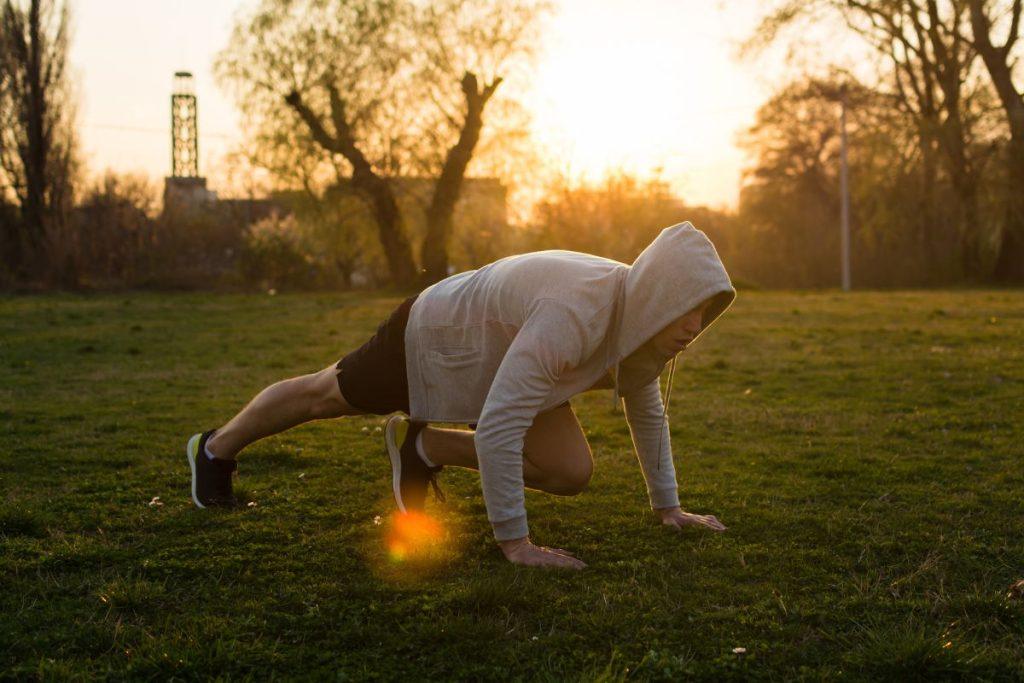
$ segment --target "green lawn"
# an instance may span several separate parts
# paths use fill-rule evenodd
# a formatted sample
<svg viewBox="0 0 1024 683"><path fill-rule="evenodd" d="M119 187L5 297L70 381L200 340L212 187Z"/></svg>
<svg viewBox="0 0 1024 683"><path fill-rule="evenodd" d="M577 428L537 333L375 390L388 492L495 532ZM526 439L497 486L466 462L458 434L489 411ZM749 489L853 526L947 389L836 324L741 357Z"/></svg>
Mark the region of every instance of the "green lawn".
<svg viewBox="0 0 1024 683"><path fill-rule="evenodd" d="M1006 595L1024 573L1024 293L1006 291L827 293L741 293L733 308L680 361L672 404L672 433L684 509L717 514L729 531L676 533L653 520L622 413L613 412L608 391L573 399L594 450L595 473L588 491L574 498L527 492L533 540L570 549L590 565L580 573L518 568L504 561L492 539L475 472L443 472L447 506L432 506L446 529L440 552L399 562L386 552L391 482L377 417L317 423L257 444L243 454L237 488L255 504L235 512L197 511L190 502L184 444L191 433L219 425L267 383L322 368L365 340L400 297L362 294L253 296L137 294L0 298L0 677L228 678L653 680L755 678L1024 678L1024 602Z"/></svg>

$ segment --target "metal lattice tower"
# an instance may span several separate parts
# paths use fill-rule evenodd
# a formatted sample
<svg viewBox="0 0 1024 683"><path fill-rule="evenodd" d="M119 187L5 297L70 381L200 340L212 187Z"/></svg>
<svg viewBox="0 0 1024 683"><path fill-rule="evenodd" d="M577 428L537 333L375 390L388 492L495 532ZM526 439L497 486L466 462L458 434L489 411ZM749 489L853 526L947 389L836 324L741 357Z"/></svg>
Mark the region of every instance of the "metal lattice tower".
<svg viewBox="0 0 1024 683"><path fill-rule="evenodd" d="M198 163L197 100L195 93L193 78L191 72L176 72L174 76L174 86L171 99L172 141L172 177L183 178L181 177L194 178L199 176Z"/></svg>

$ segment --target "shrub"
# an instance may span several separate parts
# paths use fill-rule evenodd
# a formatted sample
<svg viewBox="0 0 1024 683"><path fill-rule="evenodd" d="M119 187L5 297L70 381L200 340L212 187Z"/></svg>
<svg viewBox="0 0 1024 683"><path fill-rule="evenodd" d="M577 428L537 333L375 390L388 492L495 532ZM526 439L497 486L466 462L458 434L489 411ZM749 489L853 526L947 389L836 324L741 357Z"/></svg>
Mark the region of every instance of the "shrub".
<svg viewBox="0 0 1024 683"><path fill-rule="evenodd" d="M317 269L304 244L295 218L292 214L282 217L276 213L251 225L246 231L243 246L239 260L239 269L244 281L265 288L307 288L315 284Z"/></svg>

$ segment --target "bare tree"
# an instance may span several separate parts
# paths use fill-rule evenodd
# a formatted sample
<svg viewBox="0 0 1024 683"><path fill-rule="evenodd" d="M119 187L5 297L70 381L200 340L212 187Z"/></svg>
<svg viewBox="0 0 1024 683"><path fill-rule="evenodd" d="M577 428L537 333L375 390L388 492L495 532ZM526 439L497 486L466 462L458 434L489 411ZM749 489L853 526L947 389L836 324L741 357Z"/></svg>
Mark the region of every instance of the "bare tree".
<svg viewBox="0 0 1024 683"><path fill-rule="evenodd" d="M976 52L963 37L968 20L966 0L814 0L806 2L788 0L764 18L751 44L764 45L778 38L781 30L801 18L830 11L838 15L852 31L892 64L892 70L887 79L900 107L917 121L922 160L924 207L938 205L934 202L939 165L945 170L956 199L951 227L961 239L961 270L968 276L979 276L978 247L978 203L981 168L986 156L977 144L976 109L969 105L985 86L971 79ZM942 232L949 221L937 216L931 223Z"/></svg>
<svg viewBox="0 0 1024 683"><path fill-rule="evenodd" d="M9 180L0 162L0 258L0 275L4 279L11 277L19 266L20 225L10 202L13 193ZM10 75L4 63L0 61L0 131L7 128L10 117L10 102L9 91ZM5 55L7 41L0 23L0 55ZM6 157L4 150L7 136L0 133L0 161Z"/></svg>
<svg viewBox="0 0 1024 683"><path fill-rule="evenodd" d="M736 243L745 245L732 254L739 272L767 286L835 286L840 276L840 237L836 224L840 206L841 141L837 124L838 94L846 101L852 205L851 257L858 282L867 286L933 284L945 281L921 245L925 238L934 243L940 236L927 231L931 224L916 200L921 193L920 154L915 119L894 106L894 95L862 85L848 72L834 71L825 78L801 78L778 89L759 109L754 123L737 140L752 161L744 175L737 222L732 232ZM948 251L957 246L956 235L935 246ZM948 198L937 196L939 210L949 205Z"/></svg>
<svg viewBox="0 0 1024 683"><path fill-rule="evenodd" d="M534 1L454 0L417 5L407 0L265 0L257 12L237 26L230 44L218 59L218 74L238 89L243 108L276 126L293 126L297 122L322 152L344 162L343 172L370 206L394 282L406 286L418 278L393 180L404 173L436 178L432 198L426 207L427 229L422 249L423 279L428 283L446 276L453 212L468 167L481 136L484 110L504 77L497 72L529 53L535 38L533 29L542 5Z"/></svg>
<svg viewBox="0 0 1024 683"><path fill-rule="evenodd" d="M4 0L0 9L0 118L0 164L7 184L21 209L16 235L9 237L12 252L10 256L24 275L38 268L45 249L52 246L49 257L62 253L61 245L56 244L71 200L71 183L75 162L74 157L75 141L72 127L73 111L66 68L68 48L68 8L61 0ZM62 269L64 263L50 264Z"/></svg>
<svg viewBox="0 0 1024 683"><path fill-rule="evenodd" d="M386 155L373 134L388 126L381 107L395 89L409 54L398 38L398 23L408 10L401 0L264 0L255 12L236 24L230 43L218 57L216 68L221 80L235 89L243 109L256 120L269 121L274 127L304 126L308 136L324 153L346 162L353 186L371 205L393 282L404 287L415 281L416 271L404 225L394 194L382 170Z"/></svg>
<svg viewBox="0 0 1024 683"><path fill-rule="evenodd" d="M1005 113L1011 136L1008 157L1008 196L1010 200L1009 216L996 261L994 276L997 281L1024 283L1024 196L1021 191L1024 186L1024 97L1013 82L1015 63L1013 49L1020 35L1022 8L1022 0L1013 0L1008 9L1006 36L1001 45L993 42L996 10L1006 4L977 0L969 0L973 44L985 64Z"/></svg>
<svg viewBox="0 0 1024 683"><path fill-rule="evenodd" d="M419 68L416 79L425 89L425 94L435 105L436 123L430 127L443 132L446 139L457 138L449 147L442 141L430 148L420 150L420 160L428 159L439 150L447 149L443 159L424 164L428 173L437 179L426 213L426 231L421 250L424 279L428 283L447 277L454 208L459 198L467 170L481 137L485 108L509 73L529 65L538 41L538 19L549 8L545 3L491 0L441 0L422 5L414 26ZM454 83L460 84L457 92L451 87Z"/></svg>

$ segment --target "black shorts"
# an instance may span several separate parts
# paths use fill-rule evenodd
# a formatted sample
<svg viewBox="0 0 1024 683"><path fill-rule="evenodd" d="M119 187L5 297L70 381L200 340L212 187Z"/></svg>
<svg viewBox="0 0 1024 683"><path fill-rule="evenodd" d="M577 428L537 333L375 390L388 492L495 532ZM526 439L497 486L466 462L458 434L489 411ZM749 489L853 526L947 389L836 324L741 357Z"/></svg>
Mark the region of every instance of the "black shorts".
<svg viewBox="0 0 1024 683"><path fill-rule="evenodd" d="M378 328L375 334L359 348L343 357L336 365L338 383L342 395L348 404L365 413L385 415L398 411L408 414L410 410L408 382L406 370L404 335L411 307L418 295L414 295L401 303ZM468 426L473 429L477 427L475 423ZM562 406L570 405L567 400Z"/></svg>
<svg viewBox="0 0 1024 683"><path fill-rule="evenodd" d="M359 348L343 357L337 364L339 388L347 403L363 412L384 415L399 411L409 414L409 393L406 369L404 336L410 310L416 296L411 296L401 303L378 328L375 334Z"/></svg>

